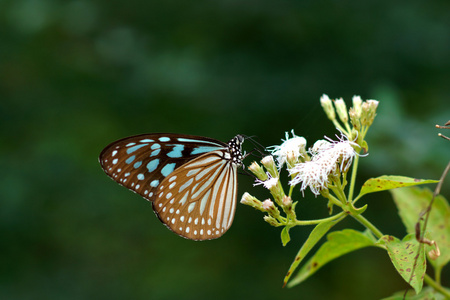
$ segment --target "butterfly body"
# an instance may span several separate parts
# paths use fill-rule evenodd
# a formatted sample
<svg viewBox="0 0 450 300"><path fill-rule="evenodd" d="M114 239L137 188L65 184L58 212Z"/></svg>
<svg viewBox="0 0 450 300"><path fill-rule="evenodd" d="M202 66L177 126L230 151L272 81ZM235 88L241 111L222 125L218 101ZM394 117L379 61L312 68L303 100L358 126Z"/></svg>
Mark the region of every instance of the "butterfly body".
<svg viewBox="0 0 450 300"><path fill-rule="evenodd" d="M186 238L194 240L204 240L218 238L228 230L233 220L235 210L237 191L237 168L242 165L242 158L241 146L244 139L239 135L226 143L210 138L188 135L159 133L157 134L147 134L130 137L113 142L102 151L99 158L101 166L107 175L120 184L137 193L152 203L153 209L157 216L169 229Z"/></svg>

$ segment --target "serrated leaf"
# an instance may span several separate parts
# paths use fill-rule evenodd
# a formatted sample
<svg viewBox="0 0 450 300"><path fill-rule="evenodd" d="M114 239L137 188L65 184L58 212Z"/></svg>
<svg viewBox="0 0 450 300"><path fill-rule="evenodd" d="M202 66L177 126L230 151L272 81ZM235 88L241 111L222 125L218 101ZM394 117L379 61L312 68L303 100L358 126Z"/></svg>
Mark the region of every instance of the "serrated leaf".
<svg viewBox="0 0 450 300"><path fill-rule="evenodd" d="M287 283L292 274L298 266L299 264L309 252L324 235L336 224L344 218L341 218L333 221L323 222L318 224L311 232L308 238L302 246L297 254L288 271L284 279L283 288Z"/></svg>
<svg viewBox="0 0 450 300"><path fill-rule="evenodd" d="M446 199L439 194L435 199L431 209L426 230L426 237L431 240L435 240L442 254L435 260L429 260L435 266L445 266L450 260L450 207ZM433 194L431 190L424 188L405 188L391 191L400 216L405 226L408 233L415 233L415 224L418 222L420 214L426 210L432 198Z"/></svg>
<svg viewBox="0 0 450 300"><path fill-rule="evenodd" d="M349 229L344 229L346 230L329 233L327 236L327 241L323 244L312 258L302 267L298 273L290 282L288 286L291 287L304 281L327 263L341 256L353 251L366 247L376 245L376 241L375 241L365 233Z"/></svg>
<svg viewBox="0 0 450 300"><path fill-rule="evenodd" d="M281 238L283 246L287 246L286 245L290 240L289 229L291 229L287 226L285 227L284 227L281 233Z"/></svg>
<svg viewBox="0 0 450 300"><path fill-rule="evenodd" d="M385 246L388 252L388 254L394 266L403 279L413 287L416 293L420 293L423 285L423 281L426 269L426 264L424 246L417 241L414 234L409 234L402 241L392 236L384 236L380 239L379 243ZM414 268L417 254L418 256L416 267ZM414 270L412 277L410 276ZM419 253L419 247L421 248Z"/></svg>
<svg viewBox="0 0 450 300"><path fill-rule="evenodd" d="M388 176L384 175L386 176L382 176L375 178L371 178L364 183L358 196L358 198L365 194L371 193L403 187L412 186L423 184L434 183L439 182L435 180L429 180L419 179L401 176Z"/></svg>

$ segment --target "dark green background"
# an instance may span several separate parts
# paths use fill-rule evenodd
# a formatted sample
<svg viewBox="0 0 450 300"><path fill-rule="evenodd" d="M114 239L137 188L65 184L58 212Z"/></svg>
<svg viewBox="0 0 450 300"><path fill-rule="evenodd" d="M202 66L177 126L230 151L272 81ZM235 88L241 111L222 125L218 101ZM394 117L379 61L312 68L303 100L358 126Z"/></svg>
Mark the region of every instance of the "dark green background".
<svg viewBox="0 0 450 300"><path fill-rule="evenodd" d="M281 290L282 278L311 227L293 228L291 244L281 247L279 230L263 222L261 213L239 203L233 227L224 237L214 241L194 242L180 238L161 225L147 202L113 182L101 170L96 158L104 146L116 139L140 133L169 132L203 135L226 141L238 133L253 135L265 146L278 144L286 131L294 130L308 139L309 145L325 135L333 136L336 132L319 105L319 97L326 92L331 98L344 97L350 107L353 94L380 101L378 116L368 135L370 155L361 160L360 181L384 174L404 175L421 178L438 178L449 158L449 143L437 137L436 123L442 124L450 118L450 5L448 1L177 1L117 1L0 0L0 167L3 172L0 181L1 205L0 214L1 248L0 299L378 299L406 286L381 249L365 249L345 256L321 269L315 276L296 288ZM403 237L404 231L389 193L379 193L360 202L369 204L366 216L384 232ZM305 219L326 217L326 202L307 193L304 200L297 191L299 217ZM264 200L269 195L262 187L252 188L252 178L242 175L239 179L239 198L246 190ZM355 221L347 220L341 226L363 229ZM443 192L448 197L450 189L447 182ZM251 142L243 146L250 152Z"/></svg>

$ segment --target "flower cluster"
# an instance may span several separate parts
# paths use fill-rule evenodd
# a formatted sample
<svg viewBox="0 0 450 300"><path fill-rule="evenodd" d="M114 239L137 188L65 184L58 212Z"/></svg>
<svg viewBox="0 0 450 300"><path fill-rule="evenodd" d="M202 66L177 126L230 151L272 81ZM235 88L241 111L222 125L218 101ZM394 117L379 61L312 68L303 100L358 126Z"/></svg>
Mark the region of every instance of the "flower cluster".
<svg viewBox="0 0 450 300"><path fill-rule="evenodd" d="M343 195L337 190L342 190L347 183L346 176L355 158L359 157L361 151L366 152L368 148L364 138L375 117L378 101L372 100L362 101L361 97L357 96L353 97L353 105L348 111L343 99L330 100L327 95L323 95L320 100L322 106L327 116L333 123L340 133L336 141L328 138L316 141L310 149L306 148L307 142L305 138L296 135L292 129L291 136L287 131L281 145L271 146L266 149L272 154L261 159L262 166L255 162L250 165L249 170L257 177L255 185L262 185L269 190L274 200L268 199L262 202L246 192L242 198L241 203L249 205L268 214L264 219L274 226L288 225L290 221L296 220L294 209L296 203L291 200L292 188L298 186L303 195L305 190L309 188L315 196L322 195L331 201L337 199L330 195L328 190L332 189L336 194ZM279 176L283 167L285 166L290 176L289 184L291 188L287 196L284 191ZM286 218L281 216L280 211L276 205L286 214ZM346 202L344 198L339 200Z"/></svg>

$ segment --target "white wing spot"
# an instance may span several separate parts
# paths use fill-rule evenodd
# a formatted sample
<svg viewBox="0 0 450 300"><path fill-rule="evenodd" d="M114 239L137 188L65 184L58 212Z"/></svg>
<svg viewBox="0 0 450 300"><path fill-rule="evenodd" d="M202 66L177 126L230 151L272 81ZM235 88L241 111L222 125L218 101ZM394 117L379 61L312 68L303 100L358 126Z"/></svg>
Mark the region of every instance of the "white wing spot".
<svg viewBox="0 0 450 300"><path fill-rule="evenodd" d="M209 235L211 235L211 230L208 230L207 233Z"/></svg>
<svg viewBox="0 0 450 300"><path fill-rule="evenodd" d="M181 216L180 219L181 222L184 222L185 218L184 216Z"/></svg>
<svg viewBox="0 0 450 300"><path fill-rule="evenodd" d="M173 176L171 177L170 177L168 181L170 182L174 181L177 177L178 176Z"/></svg>
<svg viewBox="0 0 450 300"><path fill-rule="evenodd" d="M176 214L179 214L180 212L179 208L178 210L177 208Z"/></svg>
<svg viewBox="0 0 450 300"><path fill-rule="evenodd" d="M186 227L186 233L189 233L190 229L189 227Z"/></svg>
<svg viewBox="0 0 450 300"><path fill-rule="evenodd" d="M188 222L189 223L191 223L192 219L192 217L189 217Z"/></svg>
<svg viewBox="0 0 450 300"><path fill-rule="evenodd" d="M194 175L200 171L200 169L194 169L189 171L188 170L187 177L193 176L191 175Z"/></svg>
<svg viewBox="0 0 450 300"><path fill-rule="evenodd" d="M141 188L140 187L140 185L138 184L134 187L137 189Z"/></svg>
<svg viewBox="0 0 450 300"><path fill-rule="evenodd" d="M203 235L204 230L202 228L200 231L200 235Z"/></svg>
<svg viewBox="0 0 450 300"><path fill-rule="evenodd" d="M166 199L168 199L172 196L172 192L171 194L170 192L166 194Z"/></svg>
<svg viewBox="0 0 450 300"><path fill-rule="evenodd" d="M170 184L169 187L171 190L176 184L176 182L174 182Z"/></svg>
<svg viewBox="0 0 450 300"><path fill-rule="evenodd" d="M113 164L117 164L118 160L117 158L112 161Z"/></svg>
<svg viewBox="0 0 450 300"><path fill-rule="evenodd" d="M210 224L211 226L212 220L210 217L207 222L209 226Z"/></svg>
<svg viewBox="0 0 450 300"><path fill-rule="evenodd" d="M194 233L194 235L197 235L197 230L195 230Z"/></svg>
<svg viewBox="0 0 450 300"><path fill-rule="evenodd" d="M160 202L158 206L161 207L162 207L163 204L161 203Z"/></svg>
<svg viewBox="0 0 450 300"><path fill-rule="evenodd" d="M196 202L194 202L190 204L188 208L188 212L191 213L195 207Z"/></svg>
<svg viewBox="0 0 450 300"><path fill-rule="evenodd" d="M203 226L205 223L205 219L203 217L201 223Z"/></svg>
<svg viewBox="0 0 450 300"><path fill-rule="evenodd" d="M197 225L198 223L198 219L197 217L194 221L194 224Z"/></svg>
<svg viewBox="0 0 450 300"><path fill-rule="evenodd" d="M172 218L171 223L174 224L175 224L176 220L175 218Z"/></svg>
<svg viewBox="0 0 450 300"><path fill-rule="evenodd" d="M112 152L112 156L115 156L118 152L119 151L115 150Z"/></svg>
<svg viewBox="0 0 450 300"><path fill-rule="evenodd" d="M174 211L174 209L172 208L168 211L172 214Z"/></svg>

